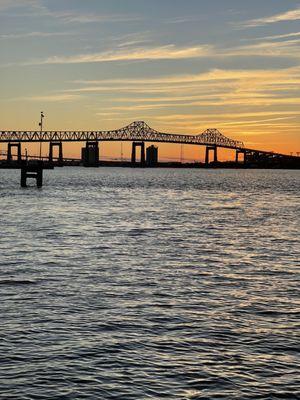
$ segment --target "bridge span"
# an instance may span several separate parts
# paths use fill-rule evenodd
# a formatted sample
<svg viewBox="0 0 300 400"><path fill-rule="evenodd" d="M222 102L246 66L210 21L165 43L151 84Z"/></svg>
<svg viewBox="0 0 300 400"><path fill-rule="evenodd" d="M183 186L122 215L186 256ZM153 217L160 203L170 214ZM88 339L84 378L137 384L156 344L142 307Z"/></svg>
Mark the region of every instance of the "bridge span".
<svg viewBox="0 0 300 400"><path fill-rule="evenodd" d="M288 158L293 157L283 154L247 148L246 149L243 142L231 139L225 136L216 129L208 129L201 134L193 135L188 135L169 133L165 133L154 130L142 121L136 121L126 126L117 130L103 131L0 131L0 143L7 143L7 161L10 162L12 158L12 147L17 148L19 162L22 158L21 147L21 143L41 143L45 142L49 143L49 161L53 161L53 148L58 146L59 154L58 158L62 163L63 159L63 153L62 142L86 142L86 149L93 149L96 156L96 164L99 160L99 142L116 141L128 141L132 142L132 163L136 163L136 147L141 146L141 165L145 162L145 142L182 144L191 145L206 146L206 154L205 161L208 166L210 159L210 152L213 152L213 162L218 162L217 149L221 148L236 150L236 162L239 162L239 156L242 155L245 164L248 159L269 158Z"/></svg>

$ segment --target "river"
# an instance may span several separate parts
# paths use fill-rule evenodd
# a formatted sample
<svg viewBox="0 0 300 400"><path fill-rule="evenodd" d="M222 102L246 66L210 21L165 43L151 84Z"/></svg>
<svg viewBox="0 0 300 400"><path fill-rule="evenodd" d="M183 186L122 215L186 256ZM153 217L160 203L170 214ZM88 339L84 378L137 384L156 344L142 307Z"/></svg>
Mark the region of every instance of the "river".
<svg viewBox="0 0 300 400"><path fill-rule="evenodd" d="M0 236L0 399L230 399L300 399L299 321L300 243L299 237L300 201L300 171L267 170L161 169L92 168L68 167L44 171L44 188L19 188L20 170L0 170L1 231Z"/></svg>

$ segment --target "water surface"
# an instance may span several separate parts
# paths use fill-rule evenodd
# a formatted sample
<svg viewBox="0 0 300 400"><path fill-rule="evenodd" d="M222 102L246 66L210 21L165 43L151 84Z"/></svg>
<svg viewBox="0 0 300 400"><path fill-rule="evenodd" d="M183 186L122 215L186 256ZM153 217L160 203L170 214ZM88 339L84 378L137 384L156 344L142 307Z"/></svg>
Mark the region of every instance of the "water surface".
<svg viewBox="0 0 300 400"><path fill-rule="evenodd" d="M299 171L130 169L112 168L87 169L79 168L62 168L45 172L44 187L40 190L33 187L22 190L19 186L19 171L0 170L1 231L0 236L0 316L0 399L295 399L300 397L299 322L300 309L299 292L299 254L300 176Z"/></svg>

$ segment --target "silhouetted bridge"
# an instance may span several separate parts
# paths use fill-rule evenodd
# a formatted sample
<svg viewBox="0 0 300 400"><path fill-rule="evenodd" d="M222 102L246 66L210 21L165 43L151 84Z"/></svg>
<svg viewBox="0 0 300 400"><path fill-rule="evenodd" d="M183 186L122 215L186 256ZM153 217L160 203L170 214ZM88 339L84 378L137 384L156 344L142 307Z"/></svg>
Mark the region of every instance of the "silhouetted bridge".
<svg viewBox="0 0 300 400"><path fill-rule="evenodd" d="M151 128L144 121L136 121L125 127L120 129L108 131L0 131L0 143L7 143L7 160L9 163L12 159L12 148L17 148L17 157L20 162L22 158L21 147L21 143L41 143L45 142L49 143L49 161L53 162L53 148L58 146L58 161L63 163L63 142L86 142L86 152L89 153L92 149L94 156L94 164L99 163L99 142L116 141L128 141L132 142L132 163L136 164L136 147L141 147L141 164L145 164L145 143L148 142L206 146L206 154L205 161L208 166L210 159L210 152L213 152L213 160L215 164L218 160L217 152L218 148L231 149L236 151L236 162L239 162L239 156L241 153L245 164L248 160L269 159L283 159L300 158L283 154L253 149L246 148L242 142L228 138L216 129L208 129L202 133L197 135L184 135L159 132Z"/></svg>

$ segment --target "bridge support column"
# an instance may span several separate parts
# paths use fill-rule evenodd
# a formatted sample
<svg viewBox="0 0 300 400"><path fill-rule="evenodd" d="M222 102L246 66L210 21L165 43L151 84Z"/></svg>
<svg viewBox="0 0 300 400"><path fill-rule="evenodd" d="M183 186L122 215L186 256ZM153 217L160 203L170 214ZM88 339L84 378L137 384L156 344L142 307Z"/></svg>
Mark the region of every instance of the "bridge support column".
<svg viewBox="0 0 300 400"><path fill-rule="evenodd" d="M21 147L21 143L22 142L14 143L9 142L8 145L7 157L7 161L8 163L12 161L12 148L15 147L17 148L17 161L20 162L22 161Z"/></svg>
<svg viewBox="0 0 300 400"><path fill-rule="evenodd" d="M49 162L52 163L53 161L53 149L54 147L58 147L59 151L58 160L58 165L61 166L63 165L63 155L62 142L50 142L49 145Z"/></svg>
<svg viewBox="0 0 300 400"><path fill-rule="evenodd" d="M217 146L208 146L207 145L206 150L205 165L208 166L210 162L210 151L213 151L214 155L214 163L216 163L218 162L217 153Z"/></svg>
<svg viewBox="0 0 300 400"><path fill-rule="evenodd" d="M136 147L141 147L141 153L140 164L143 168L145 165L145 143L143 142L133 142L132 145L132 155L131 160L132 166L136 166Z"/></svg>
<svg viewBox="0 0 300 400"><path fill-rule="evenodd" d="M100 142L96 141L91 142L87 141L86 143L86 147L82 149L82 161L84 166L87 167L98 167L99 165L99 143Z"/></svg>
<svg viewBox="0 0 300 400"><path fill-rule="evenodd" d="M239 155L242 154L243 156L243 162L245 165L246 161L246 151L242 150L236 150L236 159L235 161L238 166L239 162Z"/></svg>

